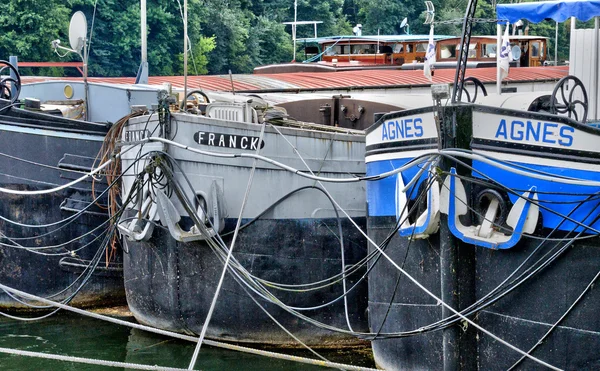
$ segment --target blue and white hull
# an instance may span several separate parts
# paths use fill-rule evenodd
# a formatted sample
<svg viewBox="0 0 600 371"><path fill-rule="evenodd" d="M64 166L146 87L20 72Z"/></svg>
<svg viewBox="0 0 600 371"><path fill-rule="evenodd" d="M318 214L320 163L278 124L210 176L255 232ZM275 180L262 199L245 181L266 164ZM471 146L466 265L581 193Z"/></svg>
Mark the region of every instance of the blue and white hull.
<svg viewBox="0 0 600 371"><path fill-rule="evenodd" d="M371 135L390 123L386 116L369 133L367 140L367 172L375 176L401 166L421 154L435 153L439 155L433 171L403 171L403 185L409 205L420 205L432 215L437 209L430 187L439 187L439 220L439 233L434 225L423 235L401 233L404 215L397 211L399 188L393 176L367 185L369 237L385 252L394 263L381 257L369 278L369 309L373 351L377 364L386 369L442 369L493 370L545 368L540 361L564 369L593 369L600 365L600 322L594 312L600 303L600 294L592 288L599 272L600 246L597 235L600 228L600 150L598 129L556 116L488 107L456 105L445 107L441 117L446 124L456 117L455 136L441 130L439 151L423 145L416 156L404 156L415 151L405 139L397 140L396 151L376 157L370 149L382 144L384 137ZM414 119L414 112L395 113L395 120ZM438 299L460 311L462 317L454 316ZM415 175L414 184L422 184L412 197L409 185ZM427 212L409 214L410 225ZM420 283L421 288L409 279L408 274Z"/></svg>

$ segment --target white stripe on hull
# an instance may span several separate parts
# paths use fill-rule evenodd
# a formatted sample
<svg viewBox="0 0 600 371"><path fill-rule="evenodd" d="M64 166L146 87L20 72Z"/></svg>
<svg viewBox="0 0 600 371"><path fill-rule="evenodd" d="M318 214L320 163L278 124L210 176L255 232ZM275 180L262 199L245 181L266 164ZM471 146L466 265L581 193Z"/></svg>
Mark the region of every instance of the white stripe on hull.
<svg viewBox="0 0 600 371"><path fill-rule="evenodd" d="M99 135L81 134L68 132L57 130L40 129L34 128L23 127L16 125L0 125L0 131L13 132L36 135L51 137L56 137L60 138L73 139L93 141L103 142L106 137L103 135Z"/></svg>

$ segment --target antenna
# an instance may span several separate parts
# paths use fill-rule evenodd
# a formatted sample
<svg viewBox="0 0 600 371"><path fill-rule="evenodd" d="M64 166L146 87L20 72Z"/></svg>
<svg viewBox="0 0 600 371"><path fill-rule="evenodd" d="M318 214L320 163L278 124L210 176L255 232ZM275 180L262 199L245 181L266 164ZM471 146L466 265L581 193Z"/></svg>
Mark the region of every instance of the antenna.
<svg viewBox="0 0 600 371"><path fill-rule="evenodd" d="M87 21L83 12L77 11L72 16L69 27L69 40L71 48L68 48L60 45L60 40L53 40L51 43L54 50L61 58L72 52L78 54L81 58L83 62L83 73L85 96L85 120L89 120L90 117L89 112L89 104L87 76L87 27ZM68 53L61 55L58 51L58 49L64 50Z"/></svg>
<svg viewBox="0 0 600 371"><path fill-rule="evenodd" d="M400 29L405 28L405 33L408 35L410 35L410 26L409 26L407 17L405 17L402 21L400 25Z"/></svg>
<svg viewBox="0 0 600 371"><path fill-rule="evenodd" d="M434 24L435 8L432 2L433 1L425 1L426 8L427 8L425 13L426 19L424 23L425 24Z"/></svg>
<svg viewBox="0 0 600 371"><path fill-rule="evenodd" d="M87 21L85 16L83 12L78 11L73 14L70 22L69 29L69 40L71 48L75 53L81 54L81 51L85 45L87 33Z"/></svg>

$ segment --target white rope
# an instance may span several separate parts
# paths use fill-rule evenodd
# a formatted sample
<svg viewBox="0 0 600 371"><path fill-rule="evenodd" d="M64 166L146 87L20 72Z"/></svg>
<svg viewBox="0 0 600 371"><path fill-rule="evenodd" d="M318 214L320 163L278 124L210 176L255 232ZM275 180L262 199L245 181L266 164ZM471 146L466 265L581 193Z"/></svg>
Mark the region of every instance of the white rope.
<svg viewBox="0 0 600 371"><path fill-rule="evenodd" d="M91 171L86 173L79 178L72 181L61 186L49 189L42 190L28 191L23 191L4 188L0 187L0 193L3 193L17 195L43 195L52 193L57 192L75 185L85 180L89 177L92 177L97 174L102 170L112 163L114 159L110 159L97 168ZM119 157L133 148L133 146L125 150L123 150L119 153L115 155L115 159Z"/></svg>
<svg viewBox="0 0 600 371"><path fill-rule="evenodd" d="M85 180L86 178L91 177L99 172L113 162L112 158L102 165L88 173L85 174L79 178L72 181L61 186L49 189L42 190L28 191L23 191L4 188L0 187L0 193L4 193L18 195L43 195L57 192L75 185Z"/></svg>
<svg viewBox="0 0 600 371"><path fill-rule="evenodd" d="M78 357L35 352L4 348L0 348L0 353L47 359L57 360L62 361L104 366L111 367L117 367L129 369L165 371L183 371L186 369L156 366L120 362Z"/></svg>
<svg viewBox="0 0 600 371"><path fill-rule="evenodd" d="M225 261L221 276L203 326L196 346L192 358L188 367L188 370L192 370L194 367L209 324L225 277L237 238L242 219L243 214L250 192L256 167L258 160L255 158L251 169L247 186L240 210L230 247ZM266 123L263 122L258 142L261 143L263 139ZM260 152L261 147L260 144L256 150L256 155Z"/></svg>
<svg viewBox="0 0 600 371"><path fill-rule="evenodd" d="M458 157L464 157L472 160L476 160L516 174L540 180L548 181L554 183L595 187L600 187L600 181L587 180L572 178L563 178L556 175L553 176L541 174L512 167L494 159L471 152L463 151L458 151L449 149L451 150L441 150L439 154L445 154Z"/></svg>
<svg viewBox="0 0 600 371"><path fill-rule="evenodd" d="M425 293L456 315L474 327L513 350L528 358L553 370L561 371L561 369L547 363L529 354L515 346L502 339L476 323L453 308L425 287L416 279L407 272L401 267L380 248L357 224L347 213L344 209L341 208L333 198L332 200L336 205L345 215L348 219L367 240L371 244L379 251L381 255L387 259L396 269L404 275Z"/></svg>
<svg viewBox="0 0 600 371"><path fill-rule="evenodd" d="M596 181L571 178L564 178L555 176L540 174L535 172L523 170L509 166L503 163L487 157L470 152L465 151L447 150L440 150L436 152L431 152L430 156L425 156L416 161L408 163L401 167L388 172L379 174L377 178L382 178L397 174L422 163L431 161L433 157L437 157L441 155L447 155L467 158L480 161L513 173L541 180L564 184L600 187L600 181ZM331 178L316 176L299 170L264 156L246 153L222 153L200 150L175 142L163 138L155 137L151 137L141 142L152 141L156 141L164 143L196 153L212 157L227 158L235 158L237 157L257 159L294 173L303 177L318 181L337 183L346 183L363 181L364 179L359 177L345 178Z"/></svg>
<svg viewBox="0 0 600 371"><path fill-rule="evenodd" d="M98 314L53 301L15 289L0 283L0 289L8 291L25 298L37 301L85 316L97 319L111 323L141 330L192 342L197 342L199 338L195 337L159 329ZM319 360L255 349L206 339L204 343L210 346L273 358L326 367L355 371L380 371L376 369Z"/></svg>
<svg viewBox="0 0 600 371"><path fill-rule="evenodd" d="M334 183L348 183L364 181L365 179L359 177L345 178L332 178L317 176L304 172L287 165L271 159L267 157L259 155L247 153L221 153L201 150L159 137L150 137L135 144L139 144L154 141L165 143L191 152L213 157L226 158L248 158L257 159L270 164L291 172L308 179ZM401 167L385 173L379 174L377 179L391 176L425 162L430 161L432 157L438 157L440 153L432 152L432 153L412 162L408 163Z"/></svg>

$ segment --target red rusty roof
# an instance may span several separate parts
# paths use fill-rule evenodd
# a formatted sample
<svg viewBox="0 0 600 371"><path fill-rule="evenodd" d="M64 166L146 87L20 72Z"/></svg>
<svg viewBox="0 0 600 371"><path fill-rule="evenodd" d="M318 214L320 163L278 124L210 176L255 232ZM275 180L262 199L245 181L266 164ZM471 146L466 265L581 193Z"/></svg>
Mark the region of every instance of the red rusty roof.
<svg viewBox="0 0 600 371"><path fill-rule="evenodd" d="M324 72L306 72L252 75L248 74L232 75L233 83L236 92L299 91L361 89L387 88L406 88L418 86L426 86L431 84L424 76L422 70L356 70L354 71ZM550 67L535 67L511 68L508 77L503 81L512 82L556 81L568 74L568 66ZM203 75L201 76L188 76L188 90L195 89L201 89L219 91L232 91L232 83L229 75ZM466 77L476 77L484 83L492 83L496 81L496 68L475 68L467 70ZM184 88L184 76L153 76L149 78L149 85L160 85L168 82L175 88ZM455 69L437 69L433 78L433 83L454 83ZM136 81L134 77L114 78L110 77L102 78L90 77L89 82L97 82L119 84L132 84ZM81 78L58 78L22 76L23 83L28 83L52 80L81 80Z"/></svg>

